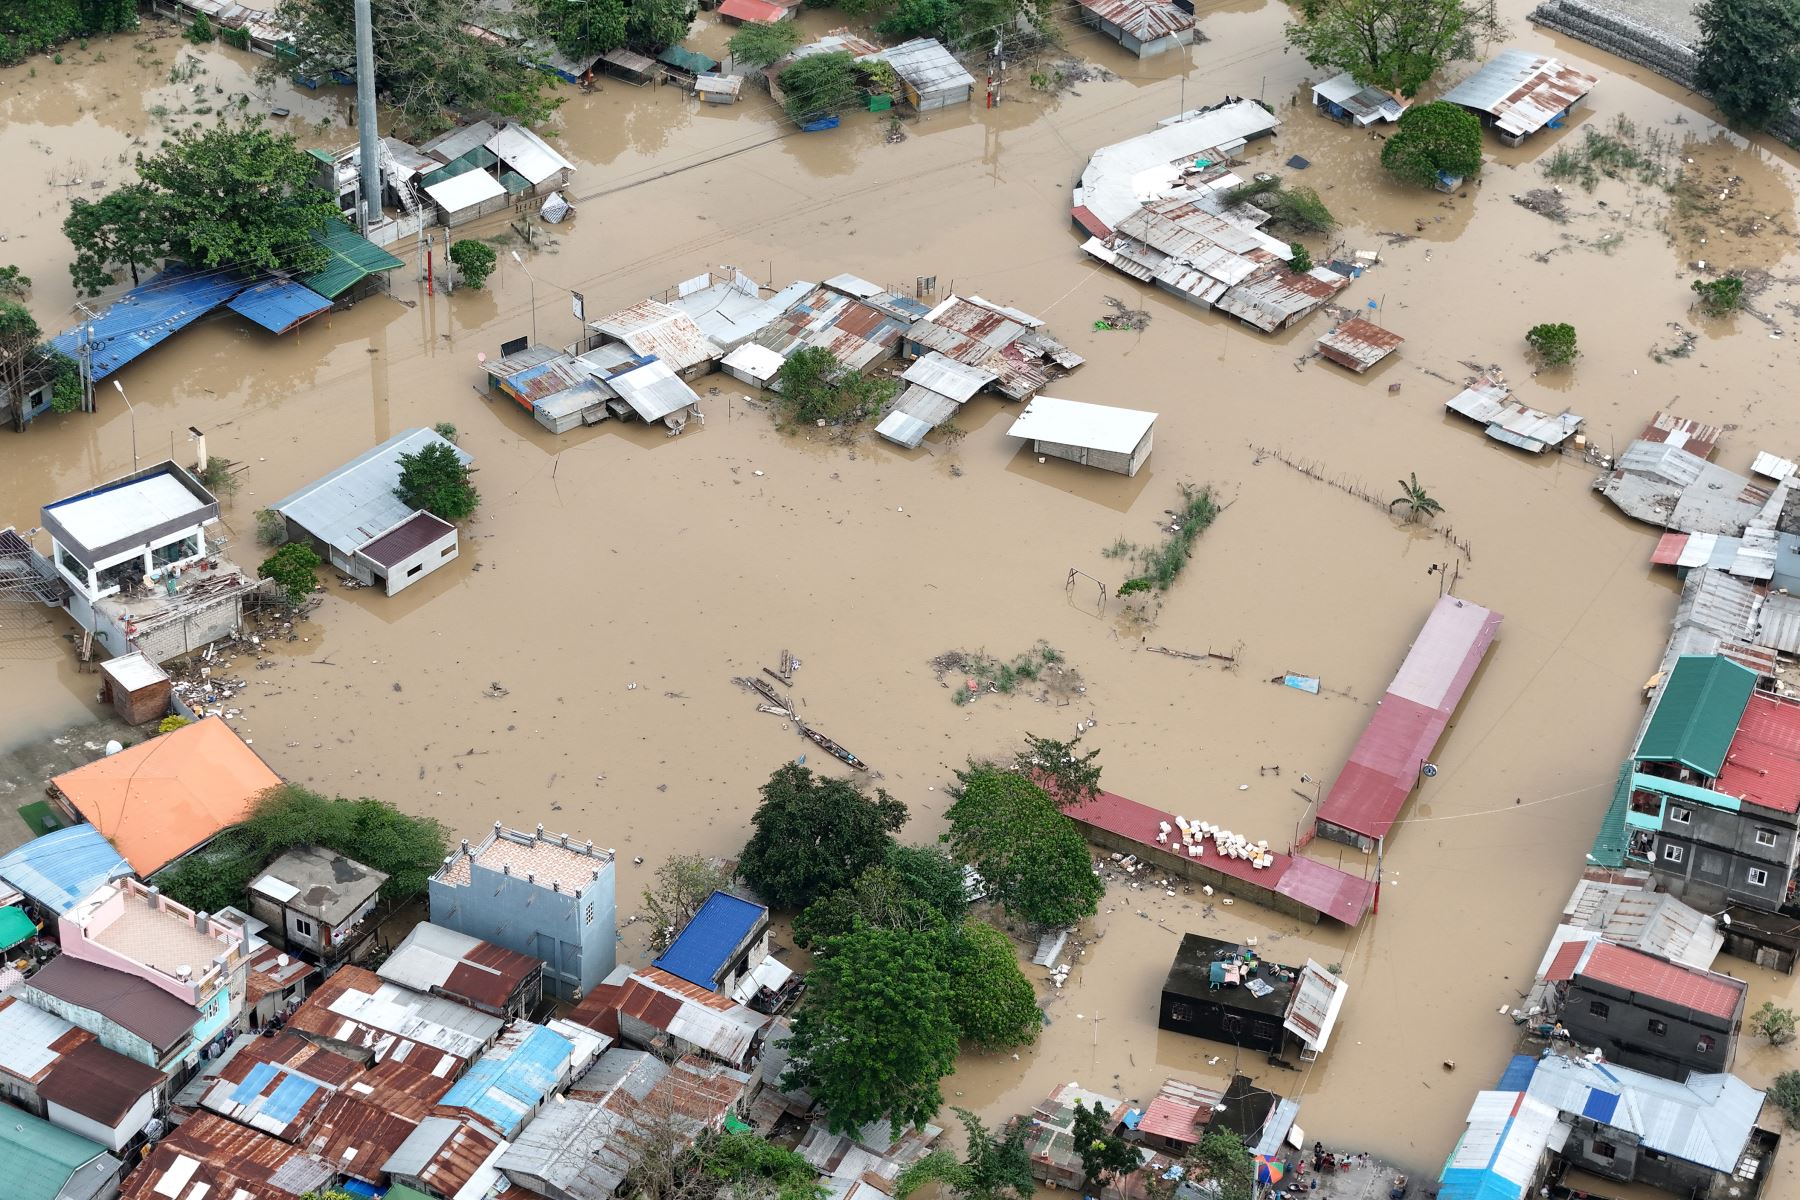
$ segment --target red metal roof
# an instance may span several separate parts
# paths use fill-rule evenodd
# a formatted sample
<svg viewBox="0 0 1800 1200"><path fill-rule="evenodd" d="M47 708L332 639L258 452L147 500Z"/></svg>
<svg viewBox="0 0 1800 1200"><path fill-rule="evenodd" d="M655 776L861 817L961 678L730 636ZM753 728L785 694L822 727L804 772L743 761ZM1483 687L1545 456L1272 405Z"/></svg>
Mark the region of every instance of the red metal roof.
<svg viewBox="0 0 1800 1200"><path fill-rule="evenodd" d="M109 1127L116 1127L138 1101L163 1083L163 1074L151 1067L107 1049L85 1031L81 1031L82 1039L65 1051L37 1087L39 1099L60 1105Z"/></svg>
<svg viewBox="0 0 1800 1200"><path fill-rule="evenodd" d="M1639 435L1639 440L1671 443L1703 459L1710 459L1724 431L1723 427L1703 423L1664 412L1659 410Z"/></svg>
<svg viewBox="0 0 1800 1200"><path fill-rule="evenodd" d="M781 5L762 0L722 0L717 10L721 16L745 22L773 24L787 17L790 11Z"/></svg>
<svg viewBox="0 0 1800 1200"><path fill-rule="evenodd" d="M446 536L457 533L454 526L429 512L421 510L361 548L360 554L385 567L390 567L426 548Z"/></svg>
<svg viewBox="0 0 1800 1200"><path fill-rule="evenodd" d="M1559 982L1568 980L1573 976L1577 963L1590 945L1588 941L1579 939L1564 943L1553 957L1544 977L1547 982Z"/></svg>
<svg viewBox="0 0 1800 1200"><path fill-rule="evenodd" d="M1200 1105L1180 1101L1166 1096L1158 1096L1150 1103L1138 1125L1137 1132L1189 1143L1197 1143L1201 1135L1202 1111ZM1208 1109L1204 1114L1209 1120L1211 1113Z"/></svg>
<svg viewBox="0 0 1800 1200"><path fill-rule="evenodd" d="M497 1009L503 1008L521 986L543 967L542 961L482 940L452 970L439 989L447 995Z"/></svg>
<svg viewBox="0 0 1800 1200"><path fill-rule="evenodd" d="M1653 564L1671 566L1676 564L1689 539L1689 533L1669 532L1662 535L1653 553L1651 560Z"/></svg>
<svg viewBox="0 0 1800 1200"><path fill-rule="evenodd" d="M1316 820L1369 837L1382 837L1391 829L1498 630L1502 615L1467 601L1446 595L1438 600L1346 764L1321 806Z"/></svg>
<svg viewBox="0 0 1800 1200"><path fill-rule="evenodd" d="M1112 230L1085 205L1077 205L1072 208L1071 214L1075 222L1091 235L1104 239L1112 237Z"/></svg>
<svg viewBox="0 0 1800 1200"><path fill-rule="evenodd" d="M1674 963L1634 949L1603 941L1594 941L1574 973L1578 976L1729 1020L1736 1016L1748 986L1742 980Z"/></svg>
<svg viewBox="0 0 1800 1200"><path fill-rule="evenodd" d="M1800 706L1759 691L1754 693L1744 711L1714 789L1762 807L1788 813L1800 812Z"/></svg>
<svg viewBox="0 0 1800 1200"><path fill-rule="evenodd" d="M1355 926L1372 906L1375 889L1370 881L1307 858L1272 851L1273 865L1258 871L1250 862L1209 852L1195 863L1274 894L1285 896L1347 925ZM1098 797L1065 808L1065 813L1080 824L1137 842L1147 849L1171 854L1170 848L1155 841L1163 821L1174 825L1174 814L1104 791Z"/></svg>
<svg viewBox="0 0 1800 1200"><path fill-rule="evenodd" d="M620 1002L623 985L603 983L595 986L568 1015L570 1019L604 1034L617 1042L620 1036L618 1019Z"/></svg>

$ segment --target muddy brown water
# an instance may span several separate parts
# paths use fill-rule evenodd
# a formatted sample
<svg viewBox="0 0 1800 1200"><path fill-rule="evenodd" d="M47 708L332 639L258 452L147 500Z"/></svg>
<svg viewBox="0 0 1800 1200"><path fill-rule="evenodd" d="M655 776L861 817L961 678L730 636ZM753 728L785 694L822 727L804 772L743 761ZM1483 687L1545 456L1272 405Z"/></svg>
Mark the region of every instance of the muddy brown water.
<svg viewBox="0 0 1800 1200"><path fill-rule="evenodd" d="M1251 905L1113 884L1041 1042L1017 1055L965 1056L945 1095L997 1121L1067 1080L1145 1100L1167 1076L1221 1080L1234 1065L1301 1099L1307 1135L1434 1171L1509 1051L1513 1028L1495 1009L1518 999L1583 859L1666 635L1675 588L1647 563L1655 535L1604 508L1577 460L1520 456L1442 411L1475 363L1499 365L1529 404L1580 411L1599 446L1620 448L1658 407L1733 426L1720 458L1742 469L1759 448L1792 455L1800 436L1790 393L1795 161L1789 152L1735 139L1648 73L1516 24L1515 44L1551 45L1602 74L1591 112L1517 151L1494 147L1480 182L1453 198L1392 187L1376 167L1378 143L1293 107L1308 68L1281 47L1282 6L1250 3L1209 9L1184 89L1188 104L1262 93L1288 122L1249 164L1271 170L1295 152L1345 228L1313 249L1380 249L1383 261L1341 296L1407 337L1402 352L1363 378L1302 357L1326 318L1272 338L1178 304L1086 261L1066 217L1070 184L1094 147L1147 130L1184 96L1179 59L1140 65L1080 30L1069 48L1123 76L1044 99L1016 76L1005 103L910 120L897 146L868 113L825 135L794 135L762 96L730 109L701 108L670 88L572 93L558 118L581 209L530 253L540 335L563 342L577 333L564 288L603 313L724 263L779 284L849 271L892 285L921 275L1041 314L1089 363L1052 393L1160 411L1155 454L1135 480L1039 461L1005 436L1012 412L981 397L958 419L967 436L912 452L778 432L730 379L701 381L706 421L679 437L616 422L557 438L482 392L476 357L531 329L531 285L506 254L487 292L428 296L409 265L380 297L276 340L232 318L205 321L124 369L141 457L186 456L189 424L245 469L224 518L241 560L254 561L251 513L398 430L449 420L477 459L484 503L456 563L395 598L339 588L242 696L241 730L284 776L349 795L375 794L476 837L493 821L571 831L619 849L622 913L668 853L735 853L762 780L784 759L818 753L728 682L791 649L802 662L793 689L807 719L872 763L913 814L907 837L936 836L949 772L969 755L1007 752L1027 730L1062 737L1091 715L1110 789L1284 845L1301 815L1301 775L1330 782L1441 586L1430 566L1460 559L1442 540L1250 451L1257 443L1382 489L1415 471L1473 554L1459 562L1459 593L1506 614L1500 637L1389 850L1381 912L1356 932L1306 927ZM29 304L48 328L72 324L60 221L70 197L124 181L127 157L204 84L287 107L310 145L343 143L344 94L258 89L248 57L162 38L142 52L122 38L0 73L0 154L9 165L0 254L38 280ZM1182 931L1257 938L1276 959L1340 962L1354 990L1322 1062L1291 1074L1155 1028L1158 987ZM1621 113L1720 180L1726 198L1673 224L1661 188L1612 180L1568 191L1573 218L1558 225L1509 200L1546 182L1540 163ZM0 522L35 527L39 504L127 470L133 422L107 389L98 415L48 419L0 439ZM1147 630L1063 581L1072 566L1116 585L1124 571L1100 552L1118 538L1150 543L1181 482L1210 483L1229 504ZM0 705L12 740L60 727L94 706L95 677L77 672L56 619L0 610ZM1041 637L1081 669L1089 691L1066 708L1015 695L957 708L927 663L950 648L1012 656ZM1688 310L1691 259L1768 269L1757 317L1699 324ZM1584 354L1573 371L1533 379L1520 342L1525 327L1558 318L1577 324ZM1153 314L1144 333L1094 332L1107 295ZM1795 996L1794 980L1721 959L1761 1000ZM1745 1040L1737 1069L1760 1084L1792 1058ZM1234 671L1143 652L1145 643L1238 654ZM1655 361L1673 322L1700 333L1691 355ZM1284 670L1321 676L1320 697L1269 685ZM175 57L198 57L206 74L170 85Z"/></svg>

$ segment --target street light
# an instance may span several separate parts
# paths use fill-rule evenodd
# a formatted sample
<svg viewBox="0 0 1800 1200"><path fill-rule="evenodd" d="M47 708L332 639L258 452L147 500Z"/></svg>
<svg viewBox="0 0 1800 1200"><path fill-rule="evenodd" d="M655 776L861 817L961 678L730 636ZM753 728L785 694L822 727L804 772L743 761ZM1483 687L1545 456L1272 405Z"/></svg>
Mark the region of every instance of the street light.
<svg viewBox="0 0 1800 1200"><path fill-rule="evenodd" d="M535 316L535 280L524 263L517 251L513 249L510 253L513 260L527 276L530 287L530 298L532 325L532 344L537 344L537 330Z"/></svg>
<svg viewBox="0 0 1800 1200"><path fill-rule="evenodd" d="M114 386L124 401L130 415L134 473L138 468L138 454L135 421L135 411L130 402L120 381L115 378Z"/></svg>

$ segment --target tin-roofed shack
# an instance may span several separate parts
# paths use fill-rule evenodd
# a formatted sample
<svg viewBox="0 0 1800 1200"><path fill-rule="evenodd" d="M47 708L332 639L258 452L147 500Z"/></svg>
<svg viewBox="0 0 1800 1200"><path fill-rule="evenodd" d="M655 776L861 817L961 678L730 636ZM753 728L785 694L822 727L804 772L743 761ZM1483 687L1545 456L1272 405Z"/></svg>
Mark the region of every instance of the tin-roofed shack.
<svg viewBox="0 0 1800 1200"><path fill-rule="evenodd" d="M1540 453L1559 446L1580 429L1584 419L1565 409L1562 413L1553 415L1528 407L1515 398L1503 382L1482 376L1474 380L1462 391L1446 402L1446 408L1484 426L1489 437L1532 453Z"/></svg>
<svg viewBox="0 0 1800 1200"><path fill-rule="evenodd" d="M268 865L250 885L251 913L268 923L277 944L332 962L348 959L375 930L363 926L389 876L334 851L307 845L287 852Z"/></svg>
<svg viewBox="0 0 1800 1200"><path fill-rule="evenodd" d="M1481 66L1475 73L1444 94L1440 99L1471 110L1508 146L1518 146L1532 134L1545 127L1560 128L1563 121L1582 104L1599 80L1549 57L1522 50L1505 50Z"/></svg>
<svg viewBox="0 0 1800 1200"><path fill-rule="evenodd" d="M242 1195L258 1200L287 1200L326 1187L336 1175L329 1164L280 1140L211 1113L198 1114L176 1127L127 1178L120 1200L185 1200L198 1194L238 1200Z"/></svg>
<svg viewBox="0 0 1800 1200"><path fill-rule="evenodd" d="M1191 44L1196 40L1195 19L1193 13L1178 6L1171 0L1079 0L1080 15L1084 23L1120 43L1126 51L1142 59L1162 54Z"/></svg>
<svg viewBox="0 0 1800 1200"><path fill-rule="evenodd" d="M1156 413L1058 399L1040 394L1032 398L1008 431L1009 436L1030 440L1032 452L1133 477L1151 452Z"/></svg>
<svg viewBox="0 0 1800 1200"><path fill-rule="evenodd" d="M500 1034L502 1020L441 998L426 996L389 983L360 967L345 966L328 978L290 1018L287 1027L315 1042L350 1056L369 1055L376 1064L395 1060L443 1079L453 1079Z"/></svg>
<svg viewBox="0 0 1800 1200"><path fill-rule="evenodd" d="M1363 127L1379 122L1396 122L1410 104L1380 89L1359 84L1350 72L1344 72L1312 86L1313 104L1323 115L1342 124Z"/></svg>
<svg viewBox="0 0 1800 1200"><path fill-rule="evenodd" d="M1317 341L1316 347L1322 357L1358 373L1364 373L1396 350L1405 341L1401 336L1360 317L1354 317L1339 324Z"/></svg>
<svg viewBox="0 0 1800 1200"><path fill-rule="evenodd" d="M379 978L422 992L443 996L494 1016L515 1017L534 1012L542 996L543 962L532 957L427 921L414 926L378 969Z"/></svg>

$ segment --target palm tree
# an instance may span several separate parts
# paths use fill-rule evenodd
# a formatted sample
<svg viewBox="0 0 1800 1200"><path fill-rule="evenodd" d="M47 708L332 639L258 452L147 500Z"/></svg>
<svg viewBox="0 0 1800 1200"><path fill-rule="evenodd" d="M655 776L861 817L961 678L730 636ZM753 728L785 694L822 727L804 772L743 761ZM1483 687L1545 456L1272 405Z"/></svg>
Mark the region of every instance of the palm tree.
<svg viewBox="0 0 1800 1200"><path fill-rule="evenodd" d="M1441 514L1444 510L1444 506L1430 496L1418 482L1416 473L1409 473L1408 479L1397 481L1403 494L1389 503L1390 512L1395 506L1407 506L1406 520L1410 523L1423 521Z"/></svg>

